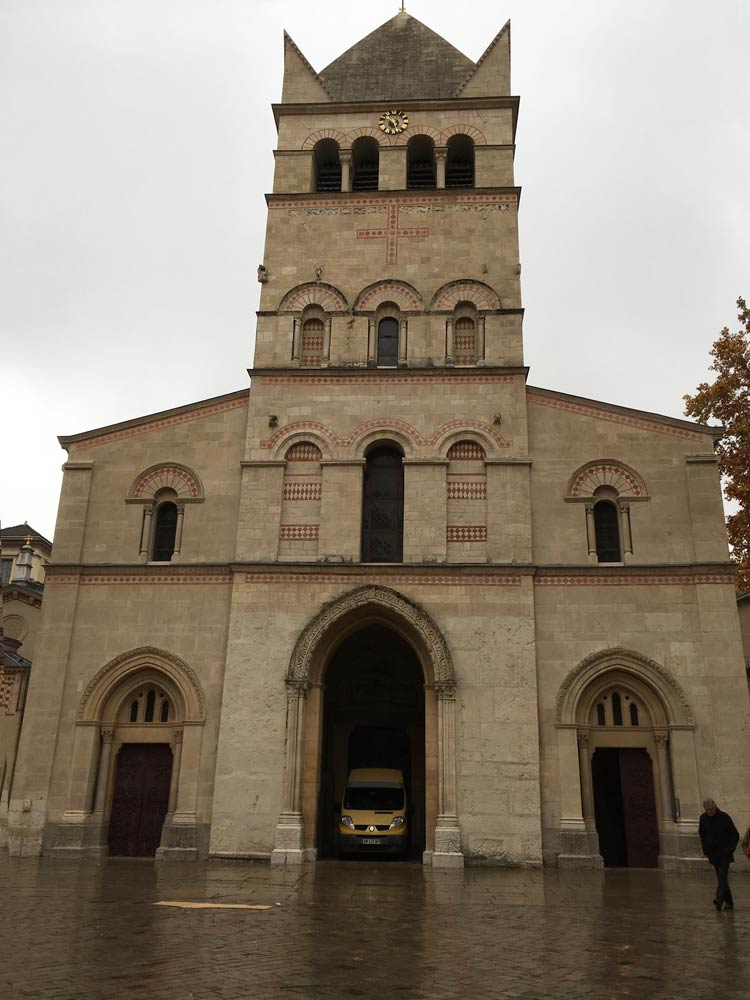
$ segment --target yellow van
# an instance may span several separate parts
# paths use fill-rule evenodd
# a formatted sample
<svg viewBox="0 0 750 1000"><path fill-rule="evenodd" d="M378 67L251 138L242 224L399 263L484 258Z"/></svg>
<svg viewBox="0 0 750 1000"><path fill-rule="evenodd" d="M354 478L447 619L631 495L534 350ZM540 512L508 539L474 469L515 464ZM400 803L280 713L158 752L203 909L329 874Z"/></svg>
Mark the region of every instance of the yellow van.
<svg viewBox="0 0 750 1000"><path fill-rule="evenodd" d="M408 838L406 793L401 770L368 768L351 770L342 798L337 841L339 853L404 854L407 848Z"/></svg>

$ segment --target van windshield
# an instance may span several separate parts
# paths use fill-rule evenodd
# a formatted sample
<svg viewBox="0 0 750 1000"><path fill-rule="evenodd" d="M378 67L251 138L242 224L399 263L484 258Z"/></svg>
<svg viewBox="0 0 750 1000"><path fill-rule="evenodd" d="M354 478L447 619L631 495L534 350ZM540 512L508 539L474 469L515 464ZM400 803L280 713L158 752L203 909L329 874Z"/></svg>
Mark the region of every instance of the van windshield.
<svg viewBox="0 0 750 1000"><path fill-rule="evenodd" d="M363 786L346 786L343 805L345 810L355 810L396 811L404 808L404 791L403 786L377 787L361 785Z"/></svg>

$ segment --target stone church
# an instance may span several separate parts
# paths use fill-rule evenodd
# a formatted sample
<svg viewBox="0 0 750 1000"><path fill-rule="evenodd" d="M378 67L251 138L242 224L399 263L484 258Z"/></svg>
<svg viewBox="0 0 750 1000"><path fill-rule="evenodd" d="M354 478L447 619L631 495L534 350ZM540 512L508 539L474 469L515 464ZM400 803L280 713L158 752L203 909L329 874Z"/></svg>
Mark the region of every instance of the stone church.
<svg viewBox="0 0 750 1000"><path fill-rule="evenodd" d="M519 98L511 96L509 24L476 63L403 11L318 72L285 36L283 99L273 107L278 129L250 388L59 439L68 456L18 759L6 820L11 854L256 858L294 865L333 856L336 801L351 767L401 767L412 809L412 857L430 865L689 866L698 863L697 821L706 789L744 825L750 820L747 766L750 709L712 427L528 385L523 349L518 231L520 194L513 168Z"/></svg>

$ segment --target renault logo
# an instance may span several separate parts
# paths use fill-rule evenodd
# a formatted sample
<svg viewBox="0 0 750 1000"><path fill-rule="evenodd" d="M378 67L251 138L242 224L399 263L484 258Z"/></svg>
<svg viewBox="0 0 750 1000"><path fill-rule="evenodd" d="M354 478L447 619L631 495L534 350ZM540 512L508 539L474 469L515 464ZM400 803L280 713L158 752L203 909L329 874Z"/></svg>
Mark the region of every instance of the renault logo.
<svg viewBox="0 0 750 1000"><path fill-rule="evenodd" d="M369 832L374 832L375 830L375 826L370 825L368 829Z"/></svg>

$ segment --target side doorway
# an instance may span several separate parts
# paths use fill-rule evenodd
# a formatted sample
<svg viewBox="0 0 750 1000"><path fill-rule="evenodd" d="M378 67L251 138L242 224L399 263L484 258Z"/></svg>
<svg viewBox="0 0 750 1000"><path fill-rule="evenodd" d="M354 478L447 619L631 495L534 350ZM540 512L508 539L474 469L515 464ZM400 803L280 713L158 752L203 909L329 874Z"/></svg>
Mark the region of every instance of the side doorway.
<svg viewBox="0 0 750 1000"><path fill-rule="evenodd" d="M109 830L109 852L111 856L140 857L154 857L161 840L162 829L168 808L172 768L172 752L168 743L123 744L117 756Z"/></svg>
<svg viewBox="0 0 750 1000"><path fill-rule="evenodd" d="M659 849L659 837L652 762L645 748L598 747L591 761L596 825L600 851L606 867L623 867L658 868Z"/></svg>

